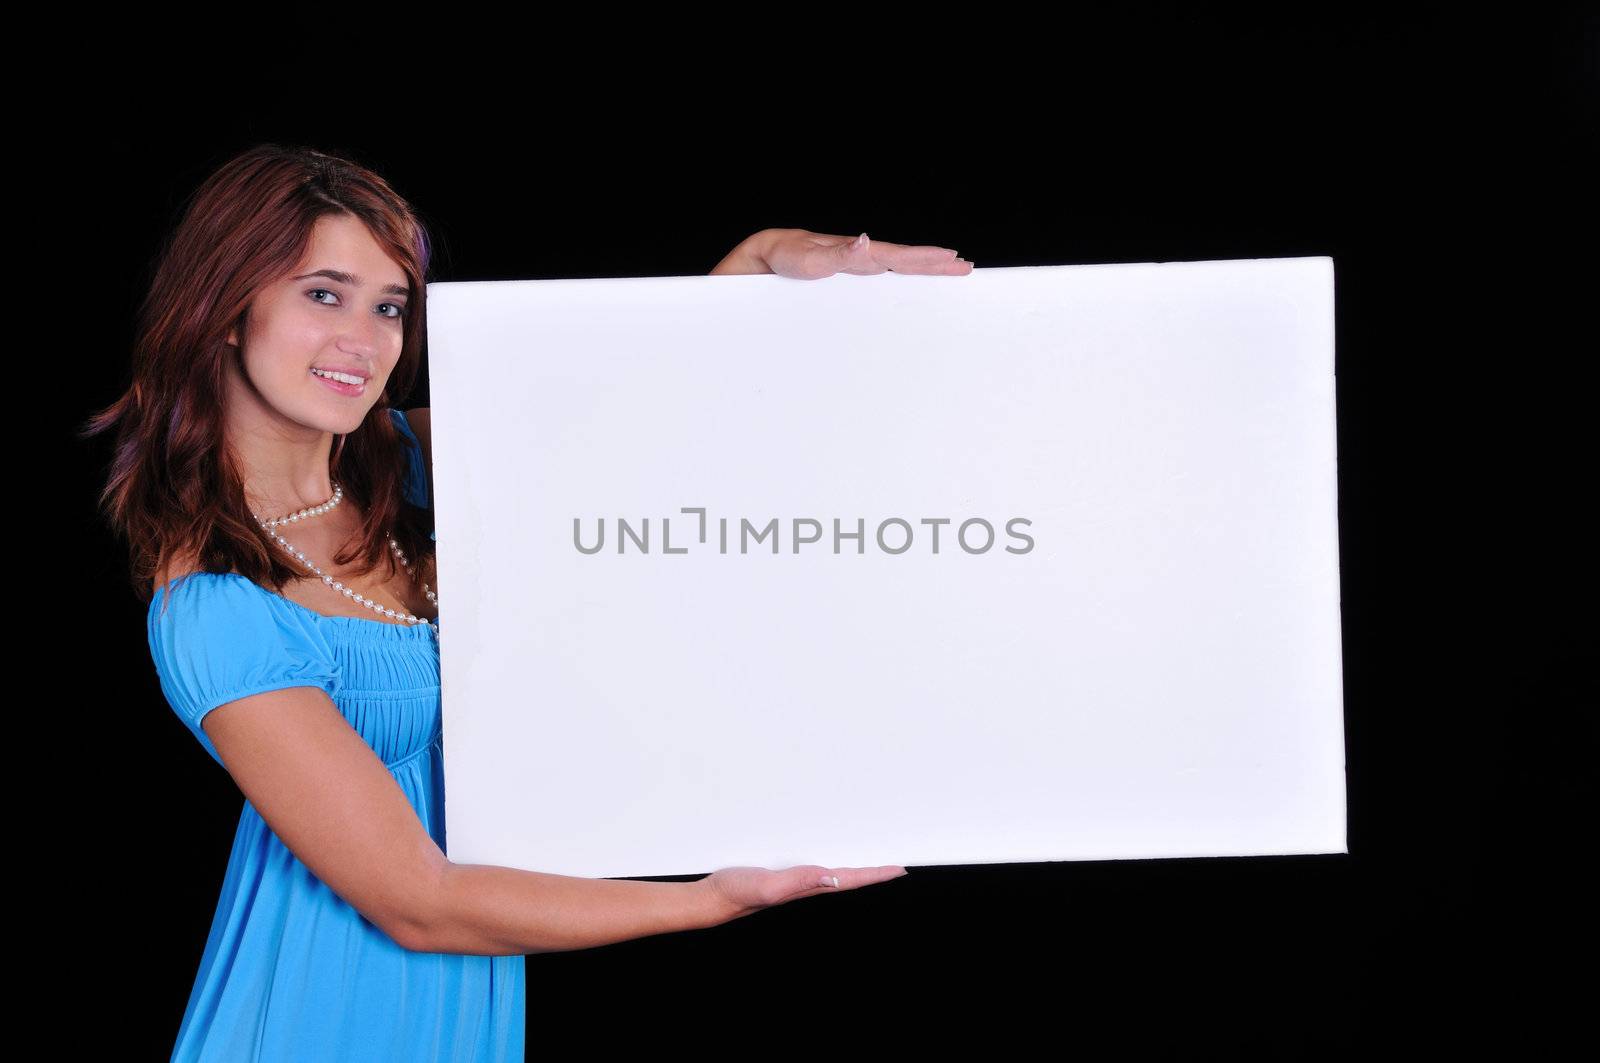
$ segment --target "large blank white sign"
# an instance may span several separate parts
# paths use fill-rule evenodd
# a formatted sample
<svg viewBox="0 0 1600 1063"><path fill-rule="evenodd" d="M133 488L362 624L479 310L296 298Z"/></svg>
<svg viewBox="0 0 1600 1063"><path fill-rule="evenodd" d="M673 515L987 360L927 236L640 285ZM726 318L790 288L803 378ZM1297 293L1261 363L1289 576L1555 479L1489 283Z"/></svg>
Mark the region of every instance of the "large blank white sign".
<svg viewBox="0 0 1600 1063"><path fill-rule="evenodd" d="M448 855L453 859L590 877L689 874L737 864L912 865L1347 852L1337 530L1332 259L1296 259L979 269L966 276L846 275L808 282L769 275L430 284L428 297L439 573Z"/></svg>

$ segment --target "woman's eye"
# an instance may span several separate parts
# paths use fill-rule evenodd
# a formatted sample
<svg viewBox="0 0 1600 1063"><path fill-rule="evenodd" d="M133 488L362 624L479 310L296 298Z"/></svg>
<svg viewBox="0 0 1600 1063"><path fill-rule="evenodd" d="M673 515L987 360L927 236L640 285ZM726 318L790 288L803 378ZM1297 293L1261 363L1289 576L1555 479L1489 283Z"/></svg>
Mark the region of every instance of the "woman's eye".
<svg viewBox="0 0 1600 1063"><path fill-rule="evenodd" d="M403 304L385 303L380 306L394 310L394 313L385 312L382 316L398 319L405 318L408 309ZM329 295L337 299L337 294L327 289L318 288L309 290L307 294L323 305L334 305L316 297L320 295Z"/></svg>

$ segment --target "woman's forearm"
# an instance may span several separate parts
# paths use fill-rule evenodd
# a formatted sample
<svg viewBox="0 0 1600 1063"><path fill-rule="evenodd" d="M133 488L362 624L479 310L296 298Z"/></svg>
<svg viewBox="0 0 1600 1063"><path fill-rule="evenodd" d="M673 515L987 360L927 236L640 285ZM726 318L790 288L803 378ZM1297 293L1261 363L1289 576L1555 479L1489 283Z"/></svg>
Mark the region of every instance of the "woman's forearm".
<svg viewBox="0 0 1600 1063"><path fill-rule="evenodd" d="M581 949L664 933L717 926L743 914L701 880L693 882L649 882L573 877L494 866L449 863L440 880L437 906L414 948L418 951L481 955L512 955Z"/></svg>

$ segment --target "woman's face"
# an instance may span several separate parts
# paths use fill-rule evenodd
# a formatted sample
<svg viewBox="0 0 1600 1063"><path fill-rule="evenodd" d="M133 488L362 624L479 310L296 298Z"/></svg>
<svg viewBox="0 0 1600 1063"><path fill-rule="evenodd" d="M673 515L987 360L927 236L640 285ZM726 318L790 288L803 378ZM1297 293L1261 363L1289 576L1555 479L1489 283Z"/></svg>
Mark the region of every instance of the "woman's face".
<svg viewBox="0 0 1600 1063"><path fill-rule="evenodd" d="M252 413L330 433L347 434L358 428L380 395L401 353L410 293L406 275L373 238L362 221L347 215L327 215L316 221L306 257L290 275L264 288L251 304L241 353L242 377L230 370L233 412ZM363 378L359 385L328 378L327 371ZM239 345L236 329L228 335L228 343Z"/></svg>

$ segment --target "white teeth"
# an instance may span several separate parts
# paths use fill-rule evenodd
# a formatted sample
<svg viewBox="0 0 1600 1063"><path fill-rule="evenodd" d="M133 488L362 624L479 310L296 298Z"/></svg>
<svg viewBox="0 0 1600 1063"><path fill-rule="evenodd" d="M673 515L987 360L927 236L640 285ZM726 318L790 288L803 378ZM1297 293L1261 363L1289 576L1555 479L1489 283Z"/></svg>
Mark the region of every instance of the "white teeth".
<svg viewBox="0 0 1600 1063"><path fill-rule="evenodd" d="M345 373L321 370L314 368L311 370L314 374L341 382L358 386L364 384L364 379L360 377Z"/></svg>

